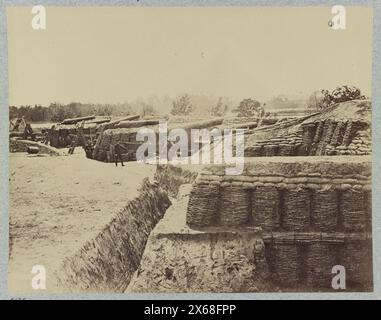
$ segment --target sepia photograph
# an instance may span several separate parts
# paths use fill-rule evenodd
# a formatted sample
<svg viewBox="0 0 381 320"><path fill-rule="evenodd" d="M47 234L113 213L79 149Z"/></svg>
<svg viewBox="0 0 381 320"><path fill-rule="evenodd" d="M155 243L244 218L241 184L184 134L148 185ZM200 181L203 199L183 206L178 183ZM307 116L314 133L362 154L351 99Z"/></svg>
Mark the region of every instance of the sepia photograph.
<svg viewBox="0 0 381 320"><path fill-rule="evenodd" d="M372 195L372 95L373 6L326 5L316 6L143 6L50 6L36 3L35 6L6 6L8 94L9 136L8 142L9 222L7 281L9 294L45 294L238 293L371 293L374 289Z"/></svg>

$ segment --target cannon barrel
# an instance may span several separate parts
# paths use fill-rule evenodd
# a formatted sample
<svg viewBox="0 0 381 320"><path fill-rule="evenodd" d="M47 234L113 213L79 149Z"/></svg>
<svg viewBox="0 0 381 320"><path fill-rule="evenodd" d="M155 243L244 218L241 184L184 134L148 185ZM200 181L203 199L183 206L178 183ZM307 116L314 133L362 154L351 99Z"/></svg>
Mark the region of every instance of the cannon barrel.
<svg viewBox="0 0 381 320"><path fill-rule="evenodd" d="M181 128L186 130L195 129L201 129L213 127L220 125L223 123L223 118L219 118L215 119L209 120L190 122L192 123L187 123L183 125L176 124L172 124L169 129L172 129L177 127L181 127Z"/></svg>
<svg viewBox="0 0 381 320"><path fill-rule="evenodd" d="M131 115L118 120L119 122L124 121L129 121L136 120L140 118L140 115L139 115L135 114L137 115Z"/></svg>
<svg viewBox="0 0 381 320"><path fill-rule="evenodd" d="M256 122L246 122L248 123L241 124L237 126L235 126L235 129L242 129L240 128L245 129L245 128L248 129L252 129L257 127L258 125L258 123Z"/></svg>
<svg viewBox="0 0 381 320"><path fill-rule="evenodd" d="M122 121L115 125L114 128L134 128L151 125L158 125L160 121L161 120L147 120L129 121Z"/></svg>
<svg viewBox="0 0 381 320"><path fill-rule="evenodd" d="M60 123L63 124L75 124L79 122L87 120L91 120L95 119L95 117L93 114L92 116L76 117L78 118L65 119Z"/></svg>
<svg viewBox="0 0 381 320"><path fill-rule="evenodd" d="M92 121L87 122L87 124L98 124L109 123L111 120L111 118L103 118L101 119L96 119Z"/></svg>
<svg viewBox="0 0 381 320"><path fill-rule="evenodd" d="M103 131L107 129L115 128L120 122L127 121L131 121L136 120L140 118L140 115L131 115L117 120L106 123L103 123L100 128L100 131Z"/></svg>

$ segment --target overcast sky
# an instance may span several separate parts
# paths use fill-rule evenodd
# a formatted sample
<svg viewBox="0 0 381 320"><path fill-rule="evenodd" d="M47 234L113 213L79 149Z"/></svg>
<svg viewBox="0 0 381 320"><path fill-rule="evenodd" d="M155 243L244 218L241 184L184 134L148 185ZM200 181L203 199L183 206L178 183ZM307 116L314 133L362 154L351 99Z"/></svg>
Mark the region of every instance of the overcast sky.
<svg viewBox="0 0 381 320"><path fill-rule="evenodd" d="M263 101L279 94L308 94L320 88L331 89L340 84L357 85L366 95L371 95L372 12L370 8L347 7L347 30L333 30L327 24L332 16L330 7L301 8L227 7L194 8L84 7L47 7L47 30L33 30L31 26L32 13L30 7L14 7L7 10L8 27L9 101L10 105L31 104L48 104L54 101L65 103L74 101L108 103L121 102L153 94L174 96L183 93L197 94L201 93L242 98L251 97Z"/></svg>

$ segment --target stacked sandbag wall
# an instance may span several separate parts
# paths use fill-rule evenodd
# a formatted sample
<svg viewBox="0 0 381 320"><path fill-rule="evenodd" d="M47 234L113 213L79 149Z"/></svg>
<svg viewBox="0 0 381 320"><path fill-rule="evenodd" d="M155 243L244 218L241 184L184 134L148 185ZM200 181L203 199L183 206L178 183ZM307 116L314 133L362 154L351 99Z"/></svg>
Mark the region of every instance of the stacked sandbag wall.
<svg viewBox="0 0 381 320"><path fill-rule="evenodd" d="M217 166L206 169L198 178L191 191L187 209L187 225L193 229L206 230L210 228L230 229L235 232L248 228L261 227L265 234L268 254L268 261L277 283L285 288L302 285L312 290L330 287L332 266L342 264L349 270L348 281L352 288L363 290L371 290L371 223L372 219L371 196L370 161L347 164L342 162L333 163L321 161L316 163L289 161L267 164L263 162L246 164L243 176L229 176ZM360 269L364 271L360 276L355 273ZM353 264L349 260L349 255L353 256Z"/></svg>
<svg viewBox="0 0 381 320"><path fill-rule="evenodd" d="M335 155L364 155L371 154L371 134L369 124L363 121L358 121L346 120L338 121L327 119L309 123L305 123L294 133L289 133L265 140L258 140L253 144L245 146L245 156L249 157L272 156L312 156Z"/></svg>
<svg viewBox="0 0 381 320"><path fill-rule="evenodd" d="M290 231L317 231L321 232L340 231L362 231L369 230L369 226L371 210L370 199L370 180L364 177L363 181L353 176L342 178L318 178L313 176L297 177L262 176L238 177L236 181L227 182L217 176L208 175L203 177L194 185L188 205L189 224L198 227L211 226L209 225L244 226L249 222L253 225L272 230L279 229Z"/></svg>

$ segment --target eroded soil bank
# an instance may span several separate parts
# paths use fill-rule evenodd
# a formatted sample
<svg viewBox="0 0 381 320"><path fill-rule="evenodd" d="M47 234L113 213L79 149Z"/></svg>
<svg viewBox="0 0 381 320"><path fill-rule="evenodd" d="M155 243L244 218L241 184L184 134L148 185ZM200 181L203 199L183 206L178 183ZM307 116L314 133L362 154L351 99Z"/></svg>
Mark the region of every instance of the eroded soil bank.
<svg viewBox="0 0 381 320"><path fill-rule="evenodd" d="M150 232L170 204L170 196L175 195L180 184L192 178L192 174L182 176L182 170L174 169L169 173L167 168L156 170L155 166L129 163L124 167L88 160L80 149L71 157L29 156L24 153L10 153L10 218L9 287L11 292L32 293L31 280L33 276L31 272L34 265L42 265L46 268L47 284L47 292L88 290L117 292L125 290L130 276L126 270L134 271L137 267L148 236Z"/></svg>
<svg viewBox="0 0 381 320"><path fill-rule="evenodd" d="M276 287L272 284L265 256L265 248L260 229L233 230L217 228L211 228L200 230L189 229L186 225L186 211L191 185L184 185L177 199L167 211L164 217L151 233L138 269L131 280L126 292L255 292L263 292L276 290Z"/></svg>

